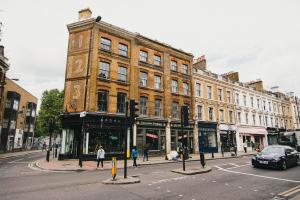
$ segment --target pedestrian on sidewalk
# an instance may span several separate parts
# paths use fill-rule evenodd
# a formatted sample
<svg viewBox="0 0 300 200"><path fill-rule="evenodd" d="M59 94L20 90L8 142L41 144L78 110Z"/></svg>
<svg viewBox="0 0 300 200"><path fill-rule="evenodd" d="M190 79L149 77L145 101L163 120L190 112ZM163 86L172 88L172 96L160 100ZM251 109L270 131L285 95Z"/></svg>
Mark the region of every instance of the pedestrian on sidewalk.
<svg viewBox="0 0 300 200"><path fill-rule="evenodd" d="M243 144L245 154L246 152L247 154L247 144L246 140Z"/></svg>
<svg viewBox="0 0 300 200"><path fill-rule="evenodd" d="M255 145L253 141L249 142L251 143L252 151L256 150L255 149Z"/></svg>
<svg viewBox="0 0 300 200"><path fill-rule="evenodd" d="M148 161L148 149L147 145L146 145L143 151L143 163L145 160Z"/></svg>
<svg viewBox="0 0 300 200"><path fill-rule="evenodd" d="M103 170L103 163L105 156L105 152L102 146L101 145L97 153L97 170L99 168L99 164L101 161L101 166Z"/></svg>
<svg viewBox="0 0 300 200"><path fill-rule="evenodd" d="M137 165L136 161L138 156L138 152L136 148L136 146L134 146L132 150L132 155L133 163L133 167L137 167Z"/></svg>
<svg viewBox="0 0 300 200"><path fill-rule="evenodd" d="M46 142L44 141L42 148L42 153L45 149L46 152Z"/></svg>

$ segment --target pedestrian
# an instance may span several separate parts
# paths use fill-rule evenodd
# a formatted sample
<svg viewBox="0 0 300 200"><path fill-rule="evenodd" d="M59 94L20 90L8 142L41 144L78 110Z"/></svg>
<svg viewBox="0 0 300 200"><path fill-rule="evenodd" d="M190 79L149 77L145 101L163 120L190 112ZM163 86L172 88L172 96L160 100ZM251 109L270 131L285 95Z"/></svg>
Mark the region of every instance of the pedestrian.
<svg viewBox="0 0 300 200"><path fill-rule="evenodd" d="M133 167L137 167L137 165L136 161L138 156L138 152L136 148L136 146L134 146L132 150L132 155L133 163Z"/></svg>
<svg viewBox="0 0 300 200"><path fill-rule="evenodd" d="M143 163L145 160L148 161L148 147L146 146L143 151Z"/></svg>
<svg viewBox="0 0 300 200"><path fill-rule="evenodd" d="M46 142L44 141L42 148L42 153L45 149L46 152Z"/></svg>
<svg viewBox="0 0 300 200"><path fill-rule="evenodd" d="M99 164L101 161L101 166L102 168L100 169L103 169L103 163L105 156L105 152L102 146L100 146L99 150L98 148L97 157L97 170L99 168Z"/></svg>
<svg viewBox="0 0 300 200"><path fill-rule="evenodd" d="M246 140L243 144L245 154L246 152L247 154L247 144Z"/></svg>
<svg viewBox="0 0 300 200"><path fill-rule="evenodd" d="M255 146L255 145L253 141L251 141L252 152L253 150L254 152Z"/></svg>

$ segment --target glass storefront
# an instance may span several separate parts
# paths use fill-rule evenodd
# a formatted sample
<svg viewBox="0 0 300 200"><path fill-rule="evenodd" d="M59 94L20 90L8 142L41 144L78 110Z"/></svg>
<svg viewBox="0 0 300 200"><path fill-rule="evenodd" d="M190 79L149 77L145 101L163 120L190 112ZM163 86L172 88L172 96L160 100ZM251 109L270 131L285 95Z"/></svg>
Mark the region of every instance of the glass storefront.
<svg viewBox="0 0 300 200"><path fill-rule="evenodd" d="M149 151L149 154L153 153L156 154L164 154L165 152L165 129L155 128L148 128L138 127L137 130L137 146L138 150L142 155L143 149L147 147Z"/></svg>

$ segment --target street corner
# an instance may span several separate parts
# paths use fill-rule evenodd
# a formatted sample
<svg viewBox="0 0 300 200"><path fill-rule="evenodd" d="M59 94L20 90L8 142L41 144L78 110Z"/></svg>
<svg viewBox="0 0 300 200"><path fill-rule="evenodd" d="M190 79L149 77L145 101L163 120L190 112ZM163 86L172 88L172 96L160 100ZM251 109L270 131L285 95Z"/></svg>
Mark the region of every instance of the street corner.
<svg viewBox="0 0 300 200"><path fill-rule="evenodd" d="M171 170L171 172L172 172L185 175L194 175L198 174L207 173L213 170L212 169L211 167L203 167L205 168L198 167L194 167L196 168L188 168L184 171L183 169L179 169Z"/></svg>
<svg viewBox="0 0 300 200"><path fill-rule="evenodd" d="M60 161L54 161L50 160L50 162L48 162L44 159L39 159L28 164L28 167L33 170L47 172L72 172L85 171L86 169L81 168L78 166L68 163L60 163Z"/></svg>
<svg viewBox="0 0 300 200"><path fill-rule="evenodd" d="M115 179L112 178L104 180L104 181L101 182L104 184L120 185L125 184L134 184L142 182L140 181L141 180L135 177L129 177L125 178L117 176Z"/></svg>

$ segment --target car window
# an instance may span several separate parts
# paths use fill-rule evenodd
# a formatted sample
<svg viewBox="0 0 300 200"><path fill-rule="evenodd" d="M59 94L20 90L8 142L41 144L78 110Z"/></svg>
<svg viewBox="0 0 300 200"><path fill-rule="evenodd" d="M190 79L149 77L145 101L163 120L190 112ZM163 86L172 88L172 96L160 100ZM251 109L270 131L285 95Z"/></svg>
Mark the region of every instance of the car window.
<svg viewBox="0 0 300 200"><path fill-rule="evenodd" d="M283 147L268 147L264 149L260 152L263 154L284 154L284 152L285 152Z"/></svg>

